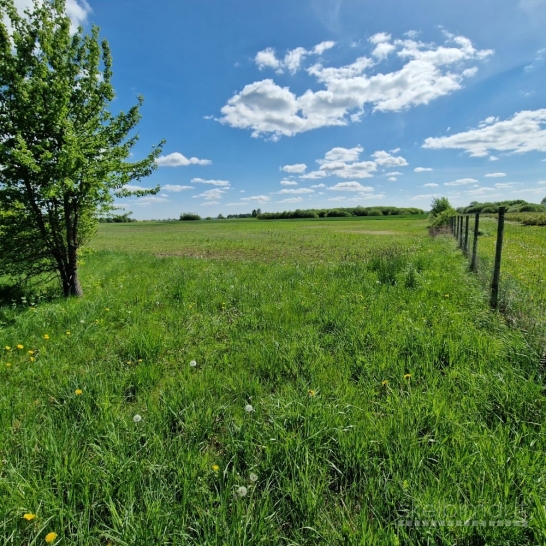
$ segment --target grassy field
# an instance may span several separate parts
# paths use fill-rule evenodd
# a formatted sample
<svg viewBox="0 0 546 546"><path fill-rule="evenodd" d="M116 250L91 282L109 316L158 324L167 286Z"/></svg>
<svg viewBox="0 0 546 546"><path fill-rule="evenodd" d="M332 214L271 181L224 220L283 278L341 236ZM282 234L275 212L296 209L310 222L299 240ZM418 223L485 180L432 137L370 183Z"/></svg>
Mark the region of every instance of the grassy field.
<svg viewBox="0 0 546 546"><path fill-rule="evenodd" d="M517 545L546 544L545 394L542 374L523 334L507 327L502 318L488 309L488 296L450 237L428 238L424 219L353 219L102 224L80 269L85 297L79 300L18 301L0 311L0 544L42 544L48 533L56 533L55 544L86 545L273 545Z"/></svg>

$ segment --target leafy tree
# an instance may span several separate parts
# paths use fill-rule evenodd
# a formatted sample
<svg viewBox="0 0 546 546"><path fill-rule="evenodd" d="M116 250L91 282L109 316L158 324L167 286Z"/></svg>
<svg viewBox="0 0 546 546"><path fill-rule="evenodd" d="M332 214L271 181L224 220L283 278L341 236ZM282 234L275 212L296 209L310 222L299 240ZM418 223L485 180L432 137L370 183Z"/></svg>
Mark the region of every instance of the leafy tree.
<svg viewBox="0 0 546 546"><path fill-rule="evenodd" d="M126 161L139 136L129 136L140 119L139 109L143 99L127 111L113 116L108 107L115 95L111 82L111 55L107 41L99 42L99 29L94 25L88 35L80 27L74 35L70 31L70 20L65 13L65 0L34 0L33 9L19 15L12 0L0 0L0 250L2 273L19 280L46 273L59 275L64 296L83 294L78 278L78 251L95 231L99 216L111 210L114 197L140 196L157 193L159 189L136 191L124 190L124 184L152 174L163 143L153 147L147 158L134 162Z"/></svg>
<svg viewBox="0 0 546 546"><path fill-rule="evenodd" d="M453 209L447 197L440 197L438 198L433 198L431 205L431 209L430 214L433 219L438 215L444 211Z"/></svg>
<svg viewBox="0 0 546 546"><path fill-rule="evenodd" d="M546 197L544 197L541 202L541 204L546 206Z"/></svg>

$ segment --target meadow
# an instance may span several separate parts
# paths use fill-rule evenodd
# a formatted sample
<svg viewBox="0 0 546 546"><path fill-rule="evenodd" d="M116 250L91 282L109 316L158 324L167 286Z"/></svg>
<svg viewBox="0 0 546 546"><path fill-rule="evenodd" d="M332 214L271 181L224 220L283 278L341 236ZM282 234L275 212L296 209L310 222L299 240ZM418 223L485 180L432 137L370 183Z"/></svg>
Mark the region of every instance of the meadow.
<svg viewBox="0 0 546 546"><path fill-rule="evenodd" d="M251 220L102 224L79 268L85 295L82 299L51 299L28 295L0 308L0 543L8 545L41 545L48 534L54 544L87 545L429 545L529 545L546 543L545 393L543 372L524 334L488 308L488 294L450 236L429 237L423 218L366 218L261 221Z"/></svg>

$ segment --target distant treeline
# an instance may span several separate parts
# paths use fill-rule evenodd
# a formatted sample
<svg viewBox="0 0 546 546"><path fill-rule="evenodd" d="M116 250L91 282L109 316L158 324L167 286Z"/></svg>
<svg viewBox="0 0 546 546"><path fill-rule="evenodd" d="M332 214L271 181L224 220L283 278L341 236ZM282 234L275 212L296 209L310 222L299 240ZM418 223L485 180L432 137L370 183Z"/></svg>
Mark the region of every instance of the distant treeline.
<svg viewBox="0 0 546 546"><path fill-rule="evenodd" d="M137 220L129 217L132 212L129 212L122 215L115 215L107 217L101 217L98 219L99 223L122 223L137 222Z"/></svg>
<svg viewBox="0 0 546 546"><path fill-rule="evenodd" d="M260 213L256 216L259 220L282 219L309 218L342 217L365 216L396 216L403 215L424 214L423 210L416 208L401 208L389 206L380 206L378 207L361 207L347 208L325 209L296 209L295 211L273 212Z"/></svg>
<svg viewBox="0 0 546 546"><path fill-rule="evenodd" d="M539 212L546 212L546 206L543 204L537 204L529 203L524 200L507 200L509 201L491 202L480 203L478 202L471 202L469 206L465 207L459 207L457 211L464 214L473 213L497 213L500 207L505 207L507 213Z"/></svg>

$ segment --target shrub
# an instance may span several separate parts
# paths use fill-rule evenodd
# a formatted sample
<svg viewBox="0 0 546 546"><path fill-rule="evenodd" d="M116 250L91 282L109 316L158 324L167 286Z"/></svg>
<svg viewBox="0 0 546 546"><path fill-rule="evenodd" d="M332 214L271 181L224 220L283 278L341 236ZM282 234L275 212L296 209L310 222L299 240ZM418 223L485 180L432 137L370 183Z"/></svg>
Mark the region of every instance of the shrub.
<svg viewBox="0 0 546 546"><path fill-rule="evenodd" d="M198 214L194 213L182 213L180 216L179 220L182 221L190 221L201 220L201 218Z"/></svg>
<svg viewBox="0 0 546 546"><path fill-rule="evenodd" d="M450 219L458 214L454 209L446 209L437 215L432 219L431 226L434 227L440 227L448 225Z"/></svg>
<svg viewBox="0 0 546 546"><path fill-rule="evenodd" d="M381 210L376 208L371 208L373 209L369 209L367 215L370 216L382 216L382 214Z"/></svg>

